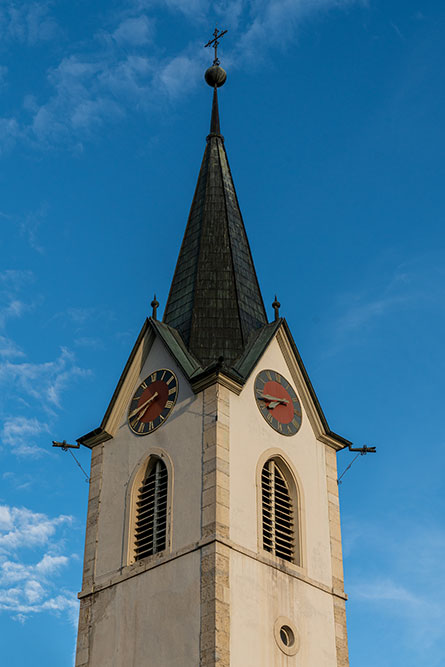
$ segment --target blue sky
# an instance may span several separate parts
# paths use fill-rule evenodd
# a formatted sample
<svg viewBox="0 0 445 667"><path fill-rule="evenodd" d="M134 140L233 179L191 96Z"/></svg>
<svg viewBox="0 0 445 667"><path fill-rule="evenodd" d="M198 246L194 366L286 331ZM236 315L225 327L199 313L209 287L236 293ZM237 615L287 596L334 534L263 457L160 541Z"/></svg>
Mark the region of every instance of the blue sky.
<svg viewBox="0 0 445 667"><path fill-rule="evenodd" d="M52 438L72 441L98 425L155 293L164 307L208 131L211 92L202 79L212 54L202 48L217 23L229 30L220 51L229 76L220 96L222 129L266 305L270 309L276 291L332 429L359 444L376 444L379 453L358 460L342 480L341 495L351 665L389 667L444 664L445 564L443 415L445 256L444 5L430 0L163 0L58 0L39 2L0 0L0 254L0 458L0 645L5 664L28 666L31 645L34 665L72 665L88 487L70 455L50 448ZM352 461L350 453L339 453L340 472ZM88 469L89 452L78 453L82 465Z"/></svg>

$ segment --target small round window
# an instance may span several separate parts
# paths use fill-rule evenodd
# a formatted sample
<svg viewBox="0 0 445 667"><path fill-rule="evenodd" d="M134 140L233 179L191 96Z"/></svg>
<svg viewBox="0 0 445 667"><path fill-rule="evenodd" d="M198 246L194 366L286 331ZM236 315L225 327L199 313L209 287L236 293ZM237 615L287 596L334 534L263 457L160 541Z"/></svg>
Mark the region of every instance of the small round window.
<svg viewBox="0 0 445 667"><path fill-rule="evenodd" d="M295 643L295 637L293 632L291 628L287 625L283 625L280 629L280 637L282 641L285 646L290 647Z"/></svg>
<svg viewBox="0 0 445 667"><path fill-rule="evenodd" d="M299 637L294 623L285 617L279 617L276 621L274 627L274 636L277 644L280 650L288 656L295 655L299 649Z"/></svg>

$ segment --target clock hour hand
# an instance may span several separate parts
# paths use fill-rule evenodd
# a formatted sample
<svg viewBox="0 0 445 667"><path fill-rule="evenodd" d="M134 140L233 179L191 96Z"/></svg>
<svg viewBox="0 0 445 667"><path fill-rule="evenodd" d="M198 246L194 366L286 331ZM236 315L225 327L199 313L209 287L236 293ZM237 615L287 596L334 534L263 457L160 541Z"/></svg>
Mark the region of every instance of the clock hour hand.
<svg viewBox="0 0 445 667"><path fill-rule="evenodd" d="M282 403L287 404L289 403L288 399L275 397L270 395L264 394L260 396L259 397L259 398L270 401L269 405L267 406L269 409L273 409Z"/></svg>
<svg viewBox="0 0 445 667"><path fill-rule="evenodd" d="M137 407L133 412L129 414L129 419L131 419L135 416L142 410L143 410L143 412L140 416L141 419L151 402L159 395L156 391L151 397L140 406Z"/></svg>

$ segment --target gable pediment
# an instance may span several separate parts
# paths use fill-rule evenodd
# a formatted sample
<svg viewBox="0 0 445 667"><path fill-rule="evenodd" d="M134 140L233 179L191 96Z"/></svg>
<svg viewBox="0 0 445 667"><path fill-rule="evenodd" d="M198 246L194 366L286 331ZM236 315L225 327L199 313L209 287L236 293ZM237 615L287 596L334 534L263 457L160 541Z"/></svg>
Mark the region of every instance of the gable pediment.
<svg viewBox="0 0 445 667"><path fill-rule="evenodd" d="M184 374L187 379L203 370L196 359L188 352L178 333L167 325L150 318L145 321L133 348L99 427L79 438L77 442L90 448L102 443L114 437L130 401L136 384L141 373L149 353L156 338L161 340Z"/></svg>

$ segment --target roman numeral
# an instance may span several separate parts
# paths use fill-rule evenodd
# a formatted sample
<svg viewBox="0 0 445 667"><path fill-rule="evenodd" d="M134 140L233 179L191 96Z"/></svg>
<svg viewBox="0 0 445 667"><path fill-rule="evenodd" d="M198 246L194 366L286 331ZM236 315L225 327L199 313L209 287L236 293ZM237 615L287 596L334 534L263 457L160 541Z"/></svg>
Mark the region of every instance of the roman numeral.
<svg viewBox="0 0 445 667"><path fill-rule="evenodd" d="M145 381L144 380L141 384L141 388L144 390L146 389L148 385L147 385Z"/></svg>
<svg viewBox="0 0 445 667"><path fill-rule="evenodd" d="M169 389L168 395L170 396L171 395L176 393L176 387L172 387L174 388Z"/></svg>
<svg viewBox="0 0 445 667"><path fill-rule="evenodd" d="M174 404L172 400L167 400L166 405L165 403L165 408L170 409L172 408Z"/></svg>
<svg viewBox="0 0 445 667"><path fill-rule="evenodd" d="M174 379L174 377L172 374L171 376L167 381L167 383L169 386Z"/></svg>

